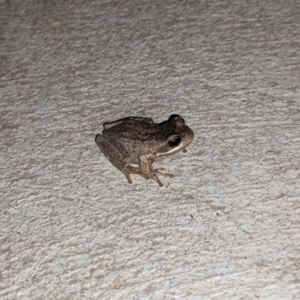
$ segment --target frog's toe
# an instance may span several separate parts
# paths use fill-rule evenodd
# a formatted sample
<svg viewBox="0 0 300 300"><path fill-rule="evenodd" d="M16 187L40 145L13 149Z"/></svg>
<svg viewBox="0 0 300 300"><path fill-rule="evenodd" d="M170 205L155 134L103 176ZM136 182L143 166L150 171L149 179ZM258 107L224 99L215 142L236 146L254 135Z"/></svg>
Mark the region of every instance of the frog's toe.
<svg viewBox="0 0 300 300"><path fill-rule="evenodd" d="M126 174L128 175L125 175L127 180L129 184L132 184L132 179L131 181L130 175Z"/></svg>
<svg viewBox="0 0 300 300"><path fill-rule="evenodd" d="M133 173L131 172L127 169L123 170L122 171L126 178L129 184L132 184L132 181L130 175L131 174Z"/></svg>
<svg viewBox="0 0 300 300"><path fill-rule="evenodd" d="M144 175L145 174L141 173L140 169L136 167L130 166L130 165L128 166L123 170L122 171L130 184L132 183L131 177L130 176L131 174L135 174L145 177L147 179Z"/></svg>
<svg viewBox="0 0 300 300"><path fill-rule="evenodd" d="M152 175L148 175L148 179L150 179L150 178L156 181L159 185L161 188L163 185L161 181L160 181L157 175L159 175L172 178L174 177L174 175L170 173L166 173L160 172L160 169L154 169L152 173L150 174Z"/></svg>
<svg viewBox="0 0 300 300"><path fill-rule="evenodd" d="M165 173L160 171L164 169L162 168L157 168L159 169L154 169L155 174L156 174L167 177L174 178L174 174L170 173Z"/></svg>
<svg viewBox="0 0 300 300"><path fill-rule="evenodd" d="M152 173L152 176L150 178L156 181L161 188L163 185L163 184L156 175L155 173Z"/></svg>

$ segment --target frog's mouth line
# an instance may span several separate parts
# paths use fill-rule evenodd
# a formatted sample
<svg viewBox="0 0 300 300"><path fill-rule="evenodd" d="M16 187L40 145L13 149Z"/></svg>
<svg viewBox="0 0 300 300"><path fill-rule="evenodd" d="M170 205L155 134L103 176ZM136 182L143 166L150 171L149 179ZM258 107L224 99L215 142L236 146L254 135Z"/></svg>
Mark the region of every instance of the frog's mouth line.
<svg viewBox="0 0 300 300"><path fill-rule="evenodd" d="M156 155L156 157L160 157L169 156L181 151L185 152L184 153L186 152L186 147L194 140L192 139L183 147L178 147L168 151L166 154L166 152L162 152L162 153Z"/></svg>

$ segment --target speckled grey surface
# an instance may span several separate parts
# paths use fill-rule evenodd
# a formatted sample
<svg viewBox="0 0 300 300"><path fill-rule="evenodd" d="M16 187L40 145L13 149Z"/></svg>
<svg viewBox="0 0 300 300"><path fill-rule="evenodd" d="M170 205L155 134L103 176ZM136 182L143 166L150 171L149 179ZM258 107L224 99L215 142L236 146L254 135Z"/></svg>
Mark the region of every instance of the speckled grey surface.
<svg viewBox="0 0 300 300"><path fill-rule="evenodd" d="M1 110L0 251L0 299L300 299L300 228L299 217L300 173L300 88L300 1L86 1L8 1L0 0L0 104ZM175 178L162 178L165 187L159 188L155 182L134 175L132 186L101 154L94 141L95 134L102 132L102 122L133 115L150 117L159 122L167 119L172 112L182 115L195 133L195 139L186 152L154 164L176 174Z"/></svg>

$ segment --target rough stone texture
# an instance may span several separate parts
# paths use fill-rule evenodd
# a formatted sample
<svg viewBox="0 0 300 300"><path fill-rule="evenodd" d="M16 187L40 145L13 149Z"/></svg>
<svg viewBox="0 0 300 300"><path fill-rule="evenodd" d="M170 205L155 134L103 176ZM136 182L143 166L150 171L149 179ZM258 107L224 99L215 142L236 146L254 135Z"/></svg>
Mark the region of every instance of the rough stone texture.
<svg viewBox="0 0 300 300"><path fill-rule="evenodd" d="M300 299L300 171L300 1L288 1L46 1L0 0L1 37L0 44L1 157L0 204L1 233L0 246L0 299L11 299ZM102 122L133 115L151 117L156 121L166 120L172 112L182 115L197 135L187 151L155 164L177 174L174 179L161 178L165 186L161 188L153 181L134 176L132 186L101 154L94 141L95 134L102 132Z"/></svg>

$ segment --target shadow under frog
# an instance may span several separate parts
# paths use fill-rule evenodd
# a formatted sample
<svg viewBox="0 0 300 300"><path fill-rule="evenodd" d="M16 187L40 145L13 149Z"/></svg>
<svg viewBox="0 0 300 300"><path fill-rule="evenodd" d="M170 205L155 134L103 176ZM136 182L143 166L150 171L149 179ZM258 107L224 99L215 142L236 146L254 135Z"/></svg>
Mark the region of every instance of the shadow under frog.
<svg viewBox="0 0 300 300"><path fill-rule="evenodd" d="M165 157L176 153L182 150L185 152L185 148L191 143L194 137L194 133L185 123L184 119L178 115L171 115L168 120L161 123L155 123L151 118L135 117L129 117L111 122L107 122L103 124L104 129L101 136L99 133L95 138L96 143L102 152L116 168L123 172L129 183L132 183L130 176L132 174L137 174L142 176L146 179L153 179L161 186L163 186L162 182L159 180L158 175L174 177L173 174L161 172L162 168L156 169L153 168L152 163ZM138 167L130 166L135 163Z"/></svg>

